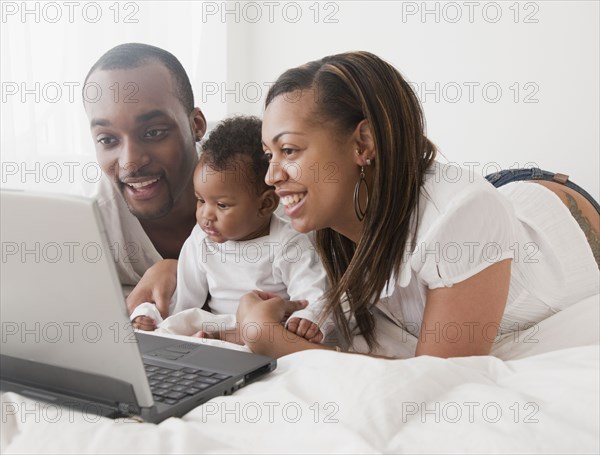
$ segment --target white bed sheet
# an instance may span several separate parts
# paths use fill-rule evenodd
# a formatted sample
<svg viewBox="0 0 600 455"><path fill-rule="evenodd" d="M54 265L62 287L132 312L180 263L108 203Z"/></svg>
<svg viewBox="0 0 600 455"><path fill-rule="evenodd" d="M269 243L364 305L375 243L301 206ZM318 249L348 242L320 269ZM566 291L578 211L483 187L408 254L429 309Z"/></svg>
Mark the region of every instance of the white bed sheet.
<svg viewBox="0 0 600 455"><path fill-rule="evenodd" d="M314 452L359 453L474 453L491 452L514 453L600 453L600 351L599 340L600 296L593 296L516 336L508 336L496 344L492 356L446 359L423 357L392 361L326 351L301 352L280 359L276 371L230 396L216 398L179 419L169 419L158 425L112 420L65 410L59 415L55 409L11 393L3 394L0 451L6 453L305 453ZM8 404L30 412L6 413Z"/></svg>

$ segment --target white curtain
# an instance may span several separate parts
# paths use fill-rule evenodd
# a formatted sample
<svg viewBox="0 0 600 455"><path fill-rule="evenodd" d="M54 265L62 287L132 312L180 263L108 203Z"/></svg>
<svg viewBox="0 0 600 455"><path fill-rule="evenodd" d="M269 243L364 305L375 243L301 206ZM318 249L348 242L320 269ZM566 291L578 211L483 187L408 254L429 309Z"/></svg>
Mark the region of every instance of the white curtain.
<svg viewBox="0 0 600 455"><path fill-rule="evenodd" d="M201 2L49 2L2 2L1 68L2 92L0 144L2 173L0 184L1 188L14 188L91 195L99 176L91 137L81 98L81 89L88 70L104 52L116 45L128 42L140 42L154 45L170 51L181 61L191 80L195 95L195 104L201 107L211 124L226 115L226 108L219 98L203 96L202 90L207 82L227 81L226 55L227 33L225 21L206 20L206 5Z"/></svg>

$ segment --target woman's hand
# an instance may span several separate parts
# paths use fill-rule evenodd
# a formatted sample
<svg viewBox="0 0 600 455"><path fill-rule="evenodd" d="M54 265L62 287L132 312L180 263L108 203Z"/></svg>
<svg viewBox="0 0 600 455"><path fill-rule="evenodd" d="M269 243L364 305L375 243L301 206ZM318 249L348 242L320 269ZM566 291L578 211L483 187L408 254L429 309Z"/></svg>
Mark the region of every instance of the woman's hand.
<svg viewBox="0 0 600 455"><path fill-rule="evenodd" d="M312 343L285 329L282 323L290 314L307 306L308 302L304 300L296 301L286 301L271 293L259 291L253 291L242 296L236 315L240 333L244 342L253 352L276 357L280 357L295 352L308 349L330 349L322 345Z"/></svg>
<svg viewBox="0 0 600 455"><path fill-rule="evenodd" d="M237 322L242 326L246 323L281 323L294 312L306 307L308 303L306 300L287 301L272 293L255 290L242 296L237 311Z"/></svg>
<svg viewBox="0 0 600 455"><path fill-rule="evenodd" d="M136 307L142 303L147 302L154 303L164 319L168 316L170 303L176 288L177 278L177 260L171 259L166 259L156 263L147 270L139 282L126 299L129 313L131 314Z"/></svg>

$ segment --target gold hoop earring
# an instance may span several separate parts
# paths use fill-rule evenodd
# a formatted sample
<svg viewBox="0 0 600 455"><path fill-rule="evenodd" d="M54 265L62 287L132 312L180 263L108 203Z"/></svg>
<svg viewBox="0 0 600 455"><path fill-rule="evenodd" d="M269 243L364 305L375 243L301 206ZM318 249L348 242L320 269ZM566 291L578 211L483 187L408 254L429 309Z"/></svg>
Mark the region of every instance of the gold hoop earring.
<svg viewBox="0 0 600 455"><path fill-rule="evenodd" d="M361 166L361 170L359 178L355 186L353 198L355 212L358 219L360 222L364 219L369 206L369 190L368 185L366 181L364 172L364 168L365 167ZM362 185L366 190L366 202L364 210L360 207L360 194Z"/></svg>

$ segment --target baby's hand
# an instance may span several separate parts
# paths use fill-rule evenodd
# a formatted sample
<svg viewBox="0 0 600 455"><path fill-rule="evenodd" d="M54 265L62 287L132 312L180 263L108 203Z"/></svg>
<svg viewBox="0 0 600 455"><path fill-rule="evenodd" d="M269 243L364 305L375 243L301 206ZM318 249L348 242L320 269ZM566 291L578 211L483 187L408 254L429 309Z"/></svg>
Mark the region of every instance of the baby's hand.
<svg viewBox="0 0 600 455"><path fill-rule="evenodd" d="M307 319L294 317L289 319L287 327L287 330L297 335L306 339L311 342L320 343L323 339L323 334L319 328L318 325Z"/></svg>
<svg viewBox="0 0 600 455"><path fill-rule="evenodd" d="M153 318L146 316L137 316L132 322L134 328L147 331L152 331L156 330L156 322Z"/></svg>

